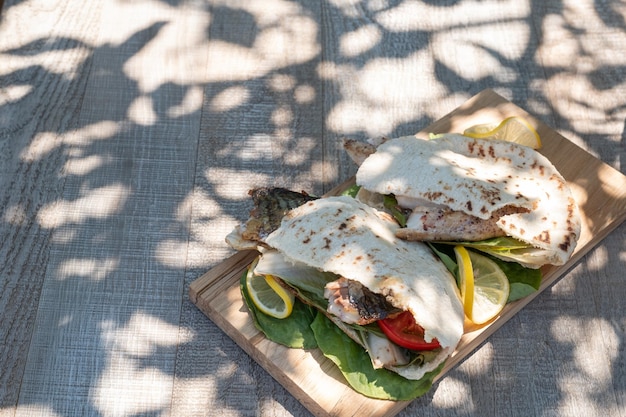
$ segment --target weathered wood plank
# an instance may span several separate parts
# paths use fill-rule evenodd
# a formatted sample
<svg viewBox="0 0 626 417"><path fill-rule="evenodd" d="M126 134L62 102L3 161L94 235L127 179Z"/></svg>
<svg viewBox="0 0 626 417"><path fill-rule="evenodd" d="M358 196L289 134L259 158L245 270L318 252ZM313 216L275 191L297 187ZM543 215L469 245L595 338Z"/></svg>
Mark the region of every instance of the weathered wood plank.
<svg viewBox="0 0 626 417"><path fill-rule="evenodd" d="M42 223L38 213L61 196L64 182L61 172L67 158L63 148L65 135L76 127L76 115L79 111L90 66L90 44L95 41L95 34L87 29L98 25L99 5L94 4L74 10L68 2L47 2L46 7L7 0L4 6L0 28L0 174L0 312L0 409L13 411L17 403L32 335L36 327L35 321L41 292L50 256L52 230ZM82 41L66 36L65 27L71 27L82 35ZM75 72L75 77L67 77L63 71Z"/></svg>
<svg viewBox="0 0 626 417"><path fill-rule="evenodd" d="M188 274L187 285L212 266L233 252L224 244L224 237L246 214L248 190L254 187L270 184L320 193L333 184L336 177L325 152L323 109L323 92L314 75L319 61L319 38L321 29L317 24L319 4L303 5L279 1L241 3L233 6L226 3L216 4L208 10L212 19L203 48L208 51L203 110L199 140L196 175L196 189L190 200L192 224L191 234L197 250L190 254L189 263L196 266L195 274ZM290 415L285 411L273 411L287 406L294 415L306 414L306 409L292 397L212 323L206 321L192 304L188 302L183 308L181 321L195 330L193 340L179 348L173 406L173 415L201 415L204 410L217 410L224 415L254 415L263 409L269 414Z"/></svg>
<svg viewBox="0 0 626 417"><path fill-rule="evenodd" d="M49 22L63 28L68 45L86 47L89 66L75 68L83 91L72 94L78 106L51 115L71 119L72 129L50 126L42 132L58 138L57 144L46 142L61 157L53 161L55 169L33 186L35 190L44 190L54 177L64 186L59 194L37 208L37 221L51 237L45 260L39 260L42 280L38 281L39 299L24 374L19 380L19 402L16 415L45 415L52 410L59 415L105 415L170 409L182 298L188 229L179 209L192 189L200 114L200 103L186 102L192 73L176 74L195 53L178 54L169 42L187 43L205 27L196 23L192 10L176 10L164 4L156 7L111 2L87 9L82 2L70 2ZM40 97L47 107L56 105L55 99ZM56 88L50 79L41 79L46 87ZM59 80L71 79L70 73L60 73Z"/></svg>

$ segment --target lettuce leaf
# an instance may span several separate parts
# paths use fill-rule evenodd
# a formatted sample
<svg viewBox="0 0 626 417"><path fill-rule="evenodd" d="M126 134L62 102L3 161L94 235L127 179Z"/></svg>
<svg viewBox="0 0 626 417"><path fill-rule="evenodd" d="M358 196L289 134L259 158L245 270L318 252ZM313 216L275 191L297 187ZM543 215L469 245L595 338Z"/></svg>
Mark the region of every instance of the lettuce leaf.
<svg viewBox="0 0 626 417"><path fill-rule="evenodd" d="M355 184L351 186L341 193L341 195L348 196L355 198L359 191L361 187Z"/></svg>
<svg viewBox="0 0 626 417"><path fill-rule="evenodd" d="M240 279L240 288L243 299L248 309L256 327L270 340L276 343L292 348L311 349L317 347L317 342L314 334L310 326L314 319L316 314L315 309L307 305L296 299L290 316L284 319L279 319L269 316L258 310L250 298L245 284L246 272L245 270Z"/></svg>
<svg viewBox="0 0 626 417"><path fill-rule="evenodd" d="M516 262L536 268L550 261L549 256L550 252L545 250L536 248L529 244L521 241L512 237L504 236L478 241L469 241L439 242L440 243L454 245L460 245L472 248L488 254L505 261Z"/></svg>
<svg viewBox="0 0 626 417"><path fill-rule="evenodd" d="M449 271L451 273L456 277L456 283L460 288L460 280L458 270L458 266L451 246L445 245L438 246L429 242L426 242L431 249L439 258Z"/></svg>
<svg viewBox="0 0 626 417"><path fill-rule="evenodd" d="M373 398L389 400L411 400L424 394L431 388L434 377L441 372L444 362L432 372L428 373L421 380L409 380L391 371L373 368L369 357L362 347L350 338L321 313L318 313L311 326L318 342L318 346L325 356L335 363L350 386L356 391L363 395Z"/></svg>

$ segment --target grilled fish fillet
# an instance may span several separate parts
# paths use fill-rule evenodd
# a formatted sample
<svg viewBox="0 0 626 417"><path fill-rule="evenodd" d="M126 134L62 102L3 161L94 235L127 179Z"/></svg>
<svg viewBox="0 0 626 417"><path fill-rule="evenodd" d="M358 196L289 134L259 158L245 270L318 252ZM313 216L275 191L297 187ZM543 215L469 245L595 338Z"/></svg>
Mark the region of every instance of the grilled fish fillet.
<svg viewBox="0 0 626 417"><path fill-rule="evenodd" d="M498 210L488 219L483 219L444 207L429 207L419 206L414 208L407 222L406 227L398 230L396 234L401 239L420 241L477 241L507 235L496 223L502 216L514 213L527 212L528 210L512 206L508 206Z"/></svg>

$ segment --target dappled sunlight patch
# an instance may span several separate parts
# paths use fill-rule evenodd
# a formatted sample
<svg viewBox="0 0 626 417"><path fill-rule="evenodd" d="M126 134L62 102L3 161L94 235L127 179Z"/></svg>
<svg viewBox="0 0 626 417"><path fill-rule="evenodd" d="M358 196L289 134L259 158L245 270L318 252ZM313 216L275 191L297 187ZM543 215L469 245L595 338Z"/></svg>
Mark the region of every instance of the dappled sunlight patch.
<svg viewBox="0 0 626 417"><path fill-rule="evenodd" d="M21 403L16 406L0 407L0 416L23 417L43 416L48 417L63 417L63 415L56 412L53 405L47 405L35 403L31 404L25 404Z"/></svg>
<svg viewBox="0 0 626 417"><path fill-rule="evenodd" d="M218 40L213 40L205 46L209 62L219 62L219 65L207 65L205 77L207 82L243 81L263 76L274 69L272 65L264 64L263 59L257 55L257 51L246 47Z"/></svg>
<svg viewBox="0 0 626 417"><path fill-rule="evenodd" d="M590 255L594 260L591 262L586 262L585 265L589 271L600 273L606 268L609 262L609 254L606 246L602 245L598 245Z"/></svg>
<svg viewBox="0 0 626 417"><path fill-rule="evenodd" d="M350 57L354 57L366 52L376 46L381 41L382 37L381 31L377 26L372 24L373 25L366 25L359 28L354 31L343 34L340 39L340 51L343 56Z"/></svg>
<svg viewBox="0 0 626 417"><path fill-rule="evenodd" d="M63 142L59 134L52 132L40 132L32 139L28 146L21 151L21 159L26 162L32 162L43 158L60 146Z"/></svg>
<svg viewBox="0 0 626 417"><path fill-rule="evenodd" d="M317 95L314 87L308 84L304 84L296 87L294 91L294 98L297 103L302 105L312 103L315 99Z"/></svg>
<svg viewBox="0 0 626 417"><path fill-rule="evenodd" d="M313 151L318 143L314 138L306 137L301 137L299 138L295 138L292 140L294 143L292 147L286 151L283 160L286 165L294 166L303 165L307 163L310 159L311 152Z"/></svg>
<svg viewBox="0 0 626 417"><path fill-rule="evenodd" d="M250 95L249 89L244 86L233 86L223 90L214 96L211 101L210 106L211 111L216 112L226 112L231 111L247 102Z"/></svg>
<svg viewBox="0 0 626 417"><path fill-rule="evenodd" d="M551 105L561 114L567 118L573 129L580 133L599 134L607 134L623 130L623 124L626 113L624 109L624 98L615 92L619 90L618 87L626 85L626 81L624 81L614 89L597 90L590 80L587 71L579 72L561 72L546 80L546 88L550 91L553 98ZM624 62L618 65L625 65Z"/></svg>
<svg viewBox="0 0 626 417"><path fill-rule="evenodd" d="M57 280L63 281L69 279L78 278L96 282L106 279L109 275L117 270L119 265L119 259L114 257L109 257L102 259L68 258L59 265L56 276Z"/></svg>
<svg viewBox="0 0 626 417"><path fill-rule="evenodd" d="M339 168L336 163L329 161L314 161L311 165L310 172L317 173L320 173L315 175L315 177L320 178L324 183L328 183L332 184L337 182L339 175ZM302 175L304 176L301 181L305 181L311 174Z"/></svg>
<svg viewBox="0 0 626 417"><path fill-rule="evenodd" d="M187 264L187 252L189 244L186 241L170 239L160 240L157 246L156 253L155 255L161 264L173 268L177 268L184 269Z"/></svg>
<svg viewBox="0 0 626 417"><path fill-rule="evenodd" d="M0 86L0 107L9 104L14 103L20 100L26 96L33 91L33 86L26 84L16 84L12 85Z"/></svg>
<svg viewBox="0 0 626 417"><path fill-rule="evenodd" d="M216 152L219 157L228 157L233 156L243 161L253 161L263 159L271 159L273 155L273 139L270 135L264 134L256 134L242 139L230 141L229 144Z"/></svg>
<svg viewBox="0 0 626 417"><path fill-rule="evenodd" d="M408 111L411 117L416 117L420 110L419 105L445 93L445 89L436 82L434 66L431 55L425 51L419 50L403 58L383 58L371 59L357 73L356 81L360 92L366 100L374 104L388 106L400 102L412 104L409 109L395 107L396 112ZM424 90L424 85L429 85L428 91ZM382 76L386 82L379 82Z"/></svg>
<svg viewBox="0 0 626 417"><path fill-rule="evenodd" d="M186 336L179 335L179 330L178 326L165 321L161 318L153 315L149 313L139 310L134 312L127 322L121 326L113 322L106 321L101 324L101 336L104 343L108 350L112 352L118 351L133 357L145 357L156 353L159 348L164 347L175 347L177 344L189 342L193 336L191 333Z"/></svg>
<svg viewBox="0 0 626 417"><path fill-rule="evenodd" d="M153 125L159 120L154 108L152 100L149 96L137 96L130 105L127 114L128 119L138 125L143 126L148 126Z"/></svg>
<svg viewBox="0 0 626 417"><path fill-rule="evenodd" d="M235 10L239 10L248 13L253 16L259 27L267 27L279 25L282 20L303 13L303 9L298 3L287 0L268 0L260 2L256 1L251 2L247 1L217 0L213 0L212 3L215 6L220 6Z"/></svg>
<svg viewBox="0 0 626 417"><path fill-rule="evenodd" d="M283 106L275 109L271 116L272 121L276 128L272 134L261 133L230 141L220 149L216 150L216 155L220 158L235 158L246 165L263 161L270 163L274 161L287 166L296 166L308 162L319 141L309 136L295 137L292 127L294 114L289 106Z"/></svg>
<svg viewBox="0 0 626 417"><path fill-rule="evenodd" d="M120 131L122 127L119 123L108 120L104 120L84 127L61 134L53 132L41 132L34 136L29 145L22 150L19 157L25 162L33 162L42 159L58 148L64 145L72 147L76 145L81 148L88 146L93 142L99 140L109 139ZM73 156L80 155L80 152L72 152Z"/></svg>
<svg viewBox="0 0 626 417"><path fill-rule="evenodd" d="M550 67L559 68L565 65L570 65L578 59L580 51L580 47L576 37L571 34L571 28L565 20L563 16L559 14L549 14L542 20L542 27L543 41L538 47L535 53L535 57L543 66Z"/></svg>
<svg viewBox="0 0 626 417"><path fill-rule="evenodd" d="M142 48L131 56L124 64L122 70L129 79L136 81L139 91L143 93L151 93L167 83L186 85L204 82L206 75L206 32L211 20L210 14L200 2L185 2L176 7L165 2L153 1L148 8L141 2L115 2L115 13L105 14L109 18L102 23L113 26L115 30L102 29L100 33L107 34L101 41L115 46L127 41L141 31L152 38Z"/></svg>
<svg viewBox="0 0 626 417"><path fill-rule="evenodd" d="M109 139L121 132L125 125L122 123L110 120L101 120L63 135L63 143L69 145L73 145L88 146L97 141Z"/></svg>
<svg viewBox="0 0 626 417"><path fill-rule="evenodd" d="M3 221L10 224L17 225L21 225L27 220L27 216L25 208L22 204L15 204L7 207L3 210L2 217Z"/></svg>
<svg viewBox="0 0 626 417"><path fill-rule="evenodd" d="M566 368L563 377L559 378L558 384L562 397L558 406L566 414L570 414L572 409L580 410L581 415L586 413L582 410L592 410L599 415L615 415L613 371L615 362L619 360L621 339L613 325L603 318L584 318L563 316L555 320L551 327L551 333L557 341L568 346L572 353L572 360Z"/></svg>
<svg viewBox="0 0 626 417"><path fill-rule="evenodd" d="M193 377L177 378L175 382L175 389L173 393L173 408L183 413L189 409L189 415L193 415L196 410L202 410L206 411L214 408L218 401L217 396L219 394L218 383L214 375L202 375L204 376ZM223 412L223 408L219 411Z"/></svg>
<svg viewBox="0 0 626 417"><path fill-rule="evenodd" d="M62 171L64 176L70 175L83 176L87 175L96 170L112 162L111 156L107 155L92 155L84 157L69 158L65 164Z"/></svg>
<svg viewBox="0 0 626 417"><path fill-rule="evenodd" d="M270 117L271 121L275 127L284 127L290 125L294 119L294 115L291 107L287 106L277 106L273 111Z"/></svg>
<svg viewBox="0 0 626 417"><path fill-rule="evenodd" d="M280 92L286 92L294 89L297 83L297 80L294 76L286 74L271 74L268 78L267 86L273 91Z"/></svg>
<svg viewBox="0 0 626 417"><path fill-rule="evenodd" d="M479 26L498 20L503 20L502 11L506 11L505 18L510 19L520 19L527 18L530 14L531 2L515 0L485 0L483 1L460 1L453 5L439 6L434 2L407 1L401 2L395 7L381 11L376 17L376 21L382 25L385 29L391 32L423 31L434 32L446 31L450 28L467 26L471 18L472 25ZM407 16L414 16L420 18L407 18Z"/></svg>
<svg viewBox="0 0 626 417"><path fill-rule="evenodd" d="M224 243L224 236L231 232L237 223L236 219L224 212L220 204L203 190L197 189L187 195L176 210L176 220L188 227L188 240L163 240L158 243L155 253L156 259L162 264L169 267L178 269L207 267L227 256L229 252Z"/></svg>
<svg viewBox="0 0 626 417"><path fill-rule="evenodd" d="M504 84L514 82L519 75L517 68L512 66L522 57L528 46L530 38L530 29L524 20L507 22L505 31L503 25L481 25L468 32L466 28L453 29L435 34L431 43L436 59L447 67L457 72L459 76L466 80L477 81L487 77L493 77L498 81ZM498 36L490 36L491 33L498 33ZM505 63L508 59L510 66Z"/></svg>
<svg viewBox="0 0 626 417"><path fill-rule="evenodd" d="M177 118L190 115L201 110L204 96L204 91L202 87L198 86L190 86L187 90L180 104L171 106L167 111L167 116L171 118Z"/></svg>
<svg viewBox="0 0 626 417"><path fill-rule="evenodd" d="M436 82L434 63L428 51L420 50L403 58L379 58L370 60L361 68L351 65L340 65L330 62L322 62L317 68L318 76L337 84L341 90L343 99L328 112L326 126L328 130L343 134L352 134L356 132L364 132L371 137L389 134L398 126L437 111L438 107L437 101L446 95L446 87ZM429 85L428 91L424 90L423 85Z"/></svg>
<svg viewBox="0 0 626 417"><path fill-rule="evenodd" d="M563 13L548 15L542 22L543 43L538 46L536 56L541 65L553 68L543 88L548 93L549 105L568 122L570 131L564 132L575 140L584 134L595 135L607 135L606 139L616 141L622 139L614 132L622 132L626 113L622 91L626 82L623 76L623 70L626 60L624 54L615 54L626 41L626 33L621 26L611 27L606 25L597 12L597 6L590 0L568 0L563 2ZM586 138L577 140L577 144L583 144L583 148L597 156L592 140ZM601 29L603 36L597 36Z"/></svg>
<svg viewBox="0 0 626 417"><path fill-rule="evenodd" d="M620 339L613 325L602 318L580 318L561 316L554 320L551 326L552 336L559 342L569 345L573 353L572 372L582 372L593 384L596 390L605 390L612 380L611 364L619 357ZM600 351L605 352L603 361L598 361L595 354Z"/></svg>
<svg viewBox="0 0 626 417"><path fill-rule="evenodd" d="M432 401L432 405L438 409L449 409L462 407L466 411L474 411L472 410L467 410L467 406L473 408L473 402L468 402L468 398L471 398L471 389L469 385L451 376L447 376L440 384L446 384L446 389L436 390L434 393Z"/></svg>
<svg viewBox="0 0 626 417"><path fill-rule="evenodd" d="M103 417L110 417L143 415L147 413L151 413L168 408L171 402L171 395L173 380L172 376L155 367L146 367L142 365L141 361L126 355L113 352L108 359L108 367L102 373L96 386L92 388L90 395L95 408L100 412Z"/></svg>
<svg viewBox="0 0 626 417"><path fill-rule="evenodd" d="M131 189L127 186L119 183L81 192L82 196L73 201L63 200L58 200L44 206L37 214L37 219L42 227L50 229L69 224L79 224L91 219L103 219L120 212L131 193Z"/></svg>
<svg viewBox="0 0 626 417"><path fill-rule="evenodd" d="M215 191L219 197L231 200L242 200L247 197L247 193L252 184L269 184L272 178L271 175L258 172L259 171L249 171L244 169L226 168L210 167L205 170L205 176L208 182L213 184Z"/></svg>
<svg viewBox="0 0 626 417"><path fill-rule="evenodd" d="M347 17L356 17L360 15L357 7L363 2L360 0L327 0L334 7L340 11Z"/></svg>
<svg viewBox="0 0 626 417"><path fill-rule="evenodd" d="M165 409L170 405L173 382L173 369L162 369L163 365L173 363L170 357L174 355L177 344L190 342L190 337L179 334L178 326L166 322L160 318L141 311L136 311L125 324L121 325L111 321L106 321L101 324L101 338L107 349L106 365L97 383L90 392L93 404L103 416L130 416Z"/></svg>
<svg viewBox="0 0 626 417"><path fill-rule="evenodd" d="M262 29L258 35L254 46L254 50L258 51L264 60L274 64L275 69L282 67L286 64L292 65L306 62L311 60L317 56L321 51L321 47L317 41L318 31L318 26L316 21L307 16L299 14L295 14L282 19L278 25L272 25ZM290 54L283 54L287 49ZM294 49L292 45L299 45Z"/></svg>
<svg viewBox="0 0 626 417"><path fill-rule="evenodd" d="M205 66L204 81L209 82L232 81L242 81L261 77L280 69L310 61L320 54L321 47L318 41L318 23L305 12L303 8L293 2L274 0L273 1L255 2L236 4L226 3L225 7L248 14L255 20L257 30L251 45L244 45L217 39L211 39L196 48L196 52L203 50L202 56L206 56L209 63L220 63ZM298 44L297 49L291 46Z"/></svg>
<svg viewBox="0 0 626 417"><path fill-rule="evenodd" d="M475 354L477 360L461 364L459 370L471 377L481 377L488 373L493 369L496 354L492 342L485 342Z"/></svg>
<svg viewBox="0 0 626 417"><path fill-rule="evenodd" d="M74 80L78 75L86 60L92 55L93 51L91 48L83 46L75 46L77 47L67 49L42 51L36 54L11 55L9 60L0 50L0 61L5 62L10 62L12 65L4 65L0 66L0 76L11 74L13 72L23 70L32 67L41 67L52 74L56 74L67 80ZM47 33L44 37L51 36Z"/></svg>

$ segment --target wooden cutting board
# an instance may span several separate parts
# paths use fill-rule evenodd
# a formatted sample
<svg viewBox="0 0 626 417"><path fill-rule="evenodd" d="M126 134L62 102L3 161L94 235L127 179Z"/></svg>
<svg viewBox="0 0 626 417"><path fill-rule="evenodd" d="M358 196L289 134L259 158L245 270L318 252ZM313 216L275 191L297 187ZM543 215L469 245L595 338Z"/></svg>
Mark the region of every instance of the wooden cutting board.
<svg viewBox="0 0 626 417"><path fill-rule="evenodd" d="M541 137L543 146L540 152L549 158L569 183L582 214L582 231L576 250L568 263L562 267L547 266L542 269L543 280L539 291L528 297L507 305L499 317L488 325L480 328L468 327L456 350L437 379L442 377L541 292L553 284L583 256L626 219L626 176L600 161L518 107L490 90L485 90L415 136L424 137L430 133L460 132L474 124L498 122L509 116L523 116L534 126ZM246 310L239 291L239 279L243 271L256 255L256 251L242 251L225 260L192 283L189 290L190 300L316 416L394 416L410 403L369 399L355 392L346 384L337 368L316 349L312 350L289 349L269 341L256 329ZM353 183L353 179L331 190L330 195L337 194Z"/></svg>

